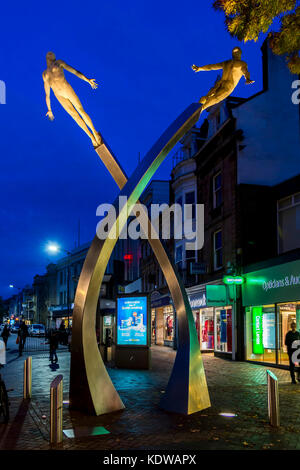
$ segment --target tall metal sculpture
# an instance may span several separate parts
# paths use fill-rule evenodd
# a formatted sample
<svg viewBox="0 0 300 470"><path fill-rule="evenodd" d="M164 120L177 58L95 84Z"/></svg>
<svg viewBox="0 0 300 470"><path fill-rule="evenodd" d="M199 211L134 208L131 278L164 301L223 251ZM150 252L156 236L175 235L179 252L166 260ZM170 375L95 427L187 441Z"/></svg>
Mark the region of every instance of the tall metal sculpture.
<svg viewBox="0 0 300 470"><path fill-rule="evenodd" d="M117 394L110 380L98 350L94 329L97 303L102 280L111 254L117 240L108 238L104 241L95 237L86 258L79 281L74 302L72 344L70 391L70 405L74 408L101 414L120 409L124 406ZM167 410L185 414L189 414L210 407L210 402L200 349L192 313L186 293L176 269L166 253L159 239L150 238L149 241L165 277L172 296L178 319L178 351L166 392L161 401L161 406ZM166 131L147 154L137 169L129 180L105 143L95 150L121 189L120 196L127 196L127 204L117 216L116 225L110 229L120 233L132 208L155 172L173 147L199 119L200 104L191 104ZM118 210L117 200L114 207Z"/></svg>
<svg viewBox="0 0 300 470"><path fill-rule="evenodd" d="M75 297L73 315L70 391L70 407L98 415L122 409L124 405L113 385L102 360L96 340L95 325L97 304L102 281L110 257L117 240L109 237L104 241L95 236L83 265ZM190 105L161 136L145 157L130 179L128 181L125 173L100 135L95 129L91 120L84 110L75 92L65 79L63 69L68 70L89 83L94 88L98 87L94 79L89 79L62 61L57 61L54 53L47 53L47 69L43 74L48 111L47 115L51 121L54 118L50 103L50 89L52 89L58 100L75 121L90 137L97 153L111 174L121 190L120 195L127 197L127 203L118 215L115 227L110 228L120 234L126 222L127 217L155 172L174 146L198 120L201 107L198 103ZM191 308L183 285L175 267L165 251L160 240L156 238L149 238L149 242L164 274L171 294L177 315L178 327L178 349L172 373L160 406L167 410L187 414L202 410L210 406L210 402L203 364ZM150 221L145 217L150 227L143 227L145 232L153 234ZM118 211L118 205L116 201L115 206Z"/></svg>

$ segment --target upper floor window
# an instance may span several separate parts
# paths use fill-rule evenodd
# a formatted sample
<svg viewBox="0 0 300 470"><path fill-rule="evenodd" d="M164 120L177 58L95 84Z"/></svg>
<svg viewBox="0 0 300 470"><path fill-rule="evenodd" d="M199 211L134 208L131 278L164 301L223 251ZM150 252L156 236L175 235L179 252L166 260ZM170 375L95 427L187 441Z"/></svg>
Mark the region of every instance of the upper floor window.
<svg viewBox="0 0 300 470"><path fill-rule="evenodd" d="M286 252L300 247L300 192L299 192L288 197L282 199L277 202L278 238L278 249L279 253Z"/></svg>
<svg viewBox="0 0 300 470"><path fill-rule="evenodd" d="M192 206L192 218L195 219L195 191L190 191L192 192L187 192L185 195L185 204L193 205Z"/></svg>
<svg viewBox="0 0 300 470"><path fill-rule="evenodd" d="M214 269L216 270L222 268L223 264L223 258L222 239L222 230L219 230L214 233L214 260Z"/></svg>
<svg viewBox="0 0 300 470"><path fill-rule="evenodd" d="M175 252L175 262L179 268L182 268L183 254L183 247L181 246L177 246Z"/></svg>
<svg viewBox="0 0 300 470"><path fill-rule="evenodd" d="M196 258L196 251L194 250L186 250L186 260L193 260L193 262Z"/></svg>
<svg viewBox="0 0 300 470"><path fill-rule="evenodd" d="M182 196L181 196L177 198L176 203L177 204L181 206L182 206L183 201L182 200Z"/></svg>
<svg viewBox="0 0 300 470"><path fill-rule="evenodd" d="M213 178L213 208L216 208L220 206L222 202L222 179L221 172L218 172Z"/></svg>

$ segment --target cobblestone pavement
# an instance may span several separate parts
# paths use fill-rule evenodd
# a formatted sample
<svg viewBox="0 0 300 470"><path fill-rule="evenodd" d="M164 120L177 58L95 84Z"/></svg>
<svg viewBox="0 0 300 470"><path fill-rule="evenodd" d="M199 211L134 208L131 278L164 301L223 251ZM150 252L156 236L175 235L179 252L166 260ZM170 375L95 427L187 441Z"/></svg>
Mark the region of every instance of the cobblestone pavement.
<svg viewBox="0 0 300 470"><path fill-rule="evenodd" d="M203 355L212 405L210 409L188 416L183 416L167 413L159 409L158 404L167 383L175 355L170 348L152 347L152 371L135 371L107 369L126 407L124 411L97 417L83 415L77 412L70 412L66 402L63 413L63 429L75 429L75 438L64 437L63 443L55 448L62 449L116 450L143 449L184 450L209 449L300 449L300 385L291 385L288 371L280 369L271 369L279 379L281 426L278 430L268 425L267 406L266 367L254 364L228 361L207 354ZM0 449L49 449L49 386L53 378L60 373L64 376L64 400L68 399L68 388L70 355L67 351L59 352L59 368L51 370L46 352L32 354L33 378L32 391L33 397L31 401L22 401L22 376L23 358L17 358L13 346L7 355L7 365L2 373L8 388L15 388L10 394L11 408L11 417L8 425L0 424ZM111 434L97 436L91 436L91 429L96 426L104 426ZM227 418L219 415L220 411L237 413L237 417Z"/></svg>

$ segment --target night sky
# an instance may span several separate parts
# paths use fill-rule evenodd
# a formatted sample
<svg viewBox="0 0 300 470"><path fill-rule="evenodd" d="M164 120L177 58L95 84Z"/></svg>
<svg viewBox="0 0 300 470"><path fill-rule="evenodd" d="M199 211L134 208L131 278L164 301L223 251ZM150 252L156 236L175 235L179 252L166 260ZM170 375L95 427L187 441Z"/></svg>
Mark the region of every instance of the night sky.
<svg viewBox="0 0 300 470"><path fill-rule="evenodd" d="M230 58L232 48L239 43L231 38L224 28L224 15L213 10L211 1L144 1L99 0L87 2L3 2L1 6L1 56L0 79L5 81L7 89L7 105L0 105L1 138L0 143L1 166L0 179L1 204L0 257L0 295L6 297L16 292L8 288L10 282L20 287L31 283L35 274L44 274L47 263L57 260L45 252L47 241L54 241L69 250L74 248L77 237L78 219L81 224L81 243L91 240L96 230L96 208L100 203L112 201L117 194L117 188L93 149L89 139L61 107L51 92L52 110L56 119L51 123L45 116L47 111L41 73L46 68L45 55L50 50L89 78L96 78L100 88L93 91L89 84L66 72L66 77L75 90L95 125L99 129L129 176L137 165L139 151L142 157L169 124L193 101L197 101L213 85L218 72L200 72L196 74L190 69L191 64L203 65ZM261 42L242 44L243 58L248 62L251 75L257 82L251 87L245 86L243 78L233 95L247 97L261 89ZM172 159L168 158L154 178L169 178Z"/></svg>

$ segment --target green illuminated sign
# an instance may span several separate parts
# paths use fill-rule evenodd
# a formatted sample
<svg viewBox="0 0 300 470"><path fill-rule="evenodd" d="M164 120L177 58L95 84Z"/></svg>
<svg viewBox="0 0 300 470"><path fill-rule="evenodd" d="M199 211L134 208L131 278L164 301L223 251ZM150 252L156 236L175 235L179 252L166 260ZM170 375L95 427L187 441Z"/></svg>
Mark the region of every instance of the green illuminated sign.
<svg viewBox="0 0 300 470"><path fill-rule="evenodd" d="M262 311L262 307L253 307L252 310L253 335L253 353L256 354L263 354L264 352L263 339L263 327L262 318L263 314Z"/></svg>
<svg viewBox="0 0 300 470"><path fill-rule="evenodd" d="M242 287L242 300L244 306L266 305L281 302L285 302L298 301L300 297L300 260L294 261L243 274L245 281Z"/></svg>
<svg viewBox="0 0 300 470"><path fill-rule="evenodd" d="M223 279L224 284L230 285L234 284L239 285L243 284L244 280L245 279L241 276L224 276Z"/></svg>

